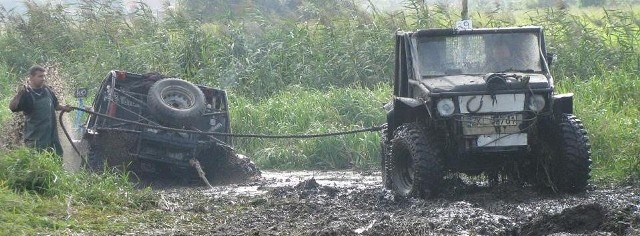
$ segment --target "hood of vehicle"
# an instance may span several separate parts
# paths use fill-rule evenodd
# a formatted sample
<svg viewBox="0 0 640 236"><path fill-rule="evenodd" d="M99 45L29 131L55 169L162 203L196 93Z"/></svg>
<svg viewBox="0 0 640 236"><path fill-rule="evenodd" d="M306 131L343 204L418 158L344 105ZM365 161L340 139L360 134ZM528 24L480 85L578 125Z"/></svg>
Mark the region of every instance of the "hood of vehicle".
<svg viewBox="0 0 640 236"><path fill-rule="evenodd" d="M531 90L550 89L551 87L548 78L542 74L518 73L501 73L499 74L475 75L452 75L448 76L424 78L420 79L420 82L424 85L433 93L457 93L480 92L491 90L494 92L498 92L498 90Z"/></svg>

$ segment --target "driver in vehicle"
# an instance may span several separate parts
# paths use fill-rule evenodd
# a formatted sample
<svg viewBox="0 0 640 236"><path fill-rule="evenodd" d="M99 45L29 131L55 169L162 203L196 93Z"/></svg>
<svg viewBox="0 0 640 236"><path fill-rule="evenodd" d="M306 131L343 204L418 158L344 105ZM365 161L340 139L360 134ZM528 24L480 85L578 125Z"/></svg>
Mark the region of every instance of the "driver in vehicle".
<svg viewBox="0 0 640 236"><path fill-rule="evenodd" d="M510 49L509 46L503 43L499 43L501 44L489 45L491 50L487 55L486 61L487 65L487 69L493 72L503 71L510 68L513 63L514 58Z"/></svg>
<svg viewBox="0 0 640 236"><path fill-rule="evenodd" d="M506 40L496 39L485 43L485 48L487 52L485 62L488 70L492 72L507 72L511 71L513 72L534 70L537 66L533 65L537 60L532 59L528 52L529 48L522 46L517 42L507 42Z"/></svg>

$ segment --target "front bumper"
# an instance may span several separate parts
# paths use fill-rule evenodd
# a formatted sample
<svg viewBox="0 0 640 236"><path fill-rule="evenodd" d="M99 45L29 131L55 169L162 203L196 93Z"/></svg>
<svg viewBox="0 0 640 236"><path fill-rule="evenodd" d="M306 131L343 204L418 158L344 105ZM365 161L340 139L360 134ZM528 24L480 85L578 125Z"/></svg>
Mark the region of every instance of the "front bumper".
<svg viewBox="0 0 640 236"><path fill-rule="evenodd" d="M508 151L525 149L529 144L528 140L530 131L536 119L526 112L513 112L507 113L474 115L466 114L456 121L456 125L459 129L458 136L462 141L465 150L478 151Z"/></svg>

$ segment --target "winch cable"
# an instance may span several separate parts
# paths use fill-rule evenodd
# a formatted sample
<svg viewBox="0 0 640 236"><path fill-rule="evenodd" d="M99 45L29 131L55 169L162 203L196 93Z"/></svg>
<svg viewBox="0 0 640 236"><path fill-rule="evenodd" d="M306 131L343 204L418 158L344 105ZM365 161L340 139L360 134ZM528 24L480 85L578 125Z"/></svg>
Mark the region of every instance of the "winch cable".
<svg viewBox="0 0 640 236"><path fill-rule="evenodd" d="M206 132L173 128L157 125L152 125L120 118L115 117L81 108L70 106L71 109L85 112L89 114L130 124L133 124L148 128L159 129L167 131L195 134L223 136L245 138L254 138L277 139L299 139L314 138L345 135L357 133L378 131L382 130L385 125L376 126L359 129L344 131L324 133L314 134L299 134L279 135L257 134L242 134L218 132ZM73 148L80 157L87 163L86 157L82 156L80 152L73 142L63 123L63 115L67 111L61 110L59 117L59 122L63 131Z"/></svg>
<svg viewBox="0 0 640 236"><path fill-rule="evenodd" d="M63 132L71 145L75 151L82 160L83 163L81 165L85 168L88 163L88 161L86 156L82 155L76 146L68 132L63 122L63 114L67 111L63 110L62 110L59 115L58 118L59 123L63 131Z"/></svg>

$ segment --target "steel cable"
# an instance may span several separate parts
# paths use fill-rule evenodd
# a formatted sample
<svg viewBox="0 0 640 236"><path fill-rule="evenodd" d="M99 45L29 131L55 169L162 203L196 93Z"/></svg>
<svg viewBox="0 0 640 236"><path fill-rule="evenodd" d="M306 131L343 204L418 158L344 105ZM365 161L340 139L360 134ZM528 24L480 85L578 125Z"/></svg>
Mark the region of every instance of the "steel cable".
<svg viewBox="0 0 640 236"><path fill-rule="evenodd" d="M370 127L366 128L344 131L315 134L299 134L279 135L257 134L240 134L217 132L207 132L173 128L157 125L152 125L111 116L77 107L70 107L74 110L82 111L94 115L126 123L138 125L144 127L184 133L224 136L244 138L257 138L280 139L291 139L295 138L299 139L308 138L313 138L335 136L366 132L381 131L384 125ZM59 122L64 133L78 155L81 156L86 165L87 162L86 157L82 156L72 140L62 121L63 114L67 111L60 111Z"/></svg>

